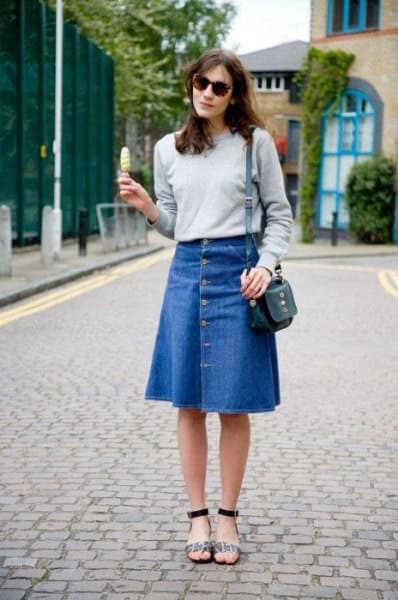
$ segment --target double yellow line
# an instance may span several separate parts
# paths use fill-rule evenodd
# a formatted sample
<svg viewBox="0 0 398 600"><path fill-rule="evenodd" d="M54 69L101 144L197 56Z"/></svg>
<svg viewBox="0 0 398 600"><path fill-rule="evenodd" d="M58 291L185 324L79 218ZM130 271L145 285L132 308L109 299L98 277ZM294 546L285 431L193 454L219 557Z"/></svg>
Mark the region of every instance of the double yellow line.
<svg viewBox="0 0 398 600"><path fill-rule="evenodd" d="M398 271L390 270L383 270L378 272L378 278L381 284L386 291L397 299L398 299Z"/></svg>
<svg viewBox="0 0 398 600"><path fill-rule="evenodd" d="M88 279L45 294L34 300L23 303L14 308L6 309L0 313L0 327L27 316L41 312L109 283L121 277L150 267L158 262L170 259L174 253L174 246L154 254L117 266ZM328 268L332 270L342 270L376 272L380 283L389 294L398 299L398 270L381 270L370 267L362 267L346 265L320 265L310 264L314 268ZM305 266L295 263L290 263L289 266Z"/></svg>
<svg viewBox="0 0 398 600"><path fill-rule="evenodd" d="M7 309L0 313L0 327L27 316L44 311L51 307L67 301L80 295L107 284L119 278L134 272L145 269L155 264L160 261L170 259L174 252L174 248L172 247L149 256L134 260L134 262L125 263L100 274L96 275L85 281L69 285L66 289L64 288L46 294L37 299L25 303L14 308Z"/></svg>
<svg viewBox="0 0 398 600"><path fill-rule="evenodd" d="M386 292L398 299L398 271L389 269L381 270L376 267L364 267L356 265L339 265L302 262L298 261L293 261L289 263L289 267L301 267L325 270L335 270L363 272L376 273L379 281L379 282Z"/></svg>

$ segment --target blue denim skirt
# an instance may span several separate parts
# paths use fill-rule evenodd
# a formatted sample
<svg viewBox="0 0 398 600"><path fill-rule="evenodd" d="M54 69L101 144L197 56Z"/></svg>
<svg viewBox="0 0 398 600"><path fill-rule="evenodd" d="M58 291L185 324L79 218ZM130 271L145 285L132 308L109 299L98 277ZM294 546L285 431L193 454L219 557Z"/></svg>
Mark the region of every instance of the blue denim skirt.
<svg viewBox="0 0 398 600"><path fill-rule="evenodd" d="M250 329L250 309L247 300L242 297L240 290L240 277L246 263L245 235L231 238L203 239L178 243L170 268L165 292L145 395L145 399L171 402L175 407L198 409L204 412L235 413L254 413L274 410L280 402L279 379L275 335ZM254 265L259 258L255 250Z"/></svg>

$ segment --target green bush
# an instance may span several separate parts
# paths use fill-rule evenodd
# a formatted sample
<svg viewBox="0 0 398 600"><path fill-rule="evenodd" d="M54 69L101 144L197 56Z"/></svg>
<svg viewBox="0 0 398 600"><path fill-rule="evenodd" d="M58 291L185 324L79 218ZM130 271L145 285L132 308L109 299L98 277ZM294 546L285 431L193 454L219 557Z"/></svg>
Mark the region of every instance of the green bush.
<svg viewBox="0 0 398 600"><path fill-rule="evenodd" d="M392 160L381 156L377 156L353 166L348 177L345 198L350 214L350 229L359 241L367 243L387 243L392 241L393 232L395 189L395 166Z"/></svg>

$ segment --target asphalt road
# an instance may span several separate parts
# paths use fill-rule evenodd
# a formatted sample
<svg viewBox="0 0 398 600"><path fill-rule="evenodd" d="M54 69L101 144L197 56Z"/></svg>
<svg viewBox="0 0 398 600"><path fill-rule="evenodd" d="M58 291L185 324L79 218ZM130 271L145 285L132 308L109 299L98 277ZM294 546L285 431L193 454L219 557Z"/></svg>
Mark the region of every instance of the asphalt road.
<svg viewBox="0 0 398 600"><path fill-rule="evenodd" d="M0 381L1 393L0 476L0 600L50 598L54 600L167 599L325 598L371 600L398 600L398 264L394 257L286 262L285 272L293 286L300 313L291 328L278 334L283 403L276 412L252 417L252 448L240 504L241 560L235 567L188 564L183 552L187 527L187 507L175 439L175 410L166 403L144 402L142 398L171 251L131 262L0 311ZM210 513L215 514L219 499L217 454L218 416L209 415L210 444L208 494Z"/></svg>

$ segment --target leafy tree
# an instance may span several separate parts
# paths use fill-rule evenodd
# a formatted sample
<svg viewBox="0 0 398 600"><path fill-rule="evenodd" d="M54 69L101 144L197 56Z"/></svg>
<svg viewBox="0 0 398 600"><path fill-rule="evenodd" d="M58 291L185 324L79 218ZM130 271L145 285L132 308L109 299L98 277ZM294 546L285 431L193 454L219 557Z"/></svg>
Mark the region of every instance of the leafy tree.
<svg viewBox="0 0 398 600"><path fill-rule="evenodd" d="M204 49L220 45L230 29L231 20L237 11L229 1L217 5L216 0L123 0L64 0L65 18L77 24L81 33L95 42L116 61L116 112L120 115L130 115L139 120L150 121L152 127L167 129L178 123L184 111L181 69L184 63L197 57ZM54 9L57 0L47 0Z"/></svg>

